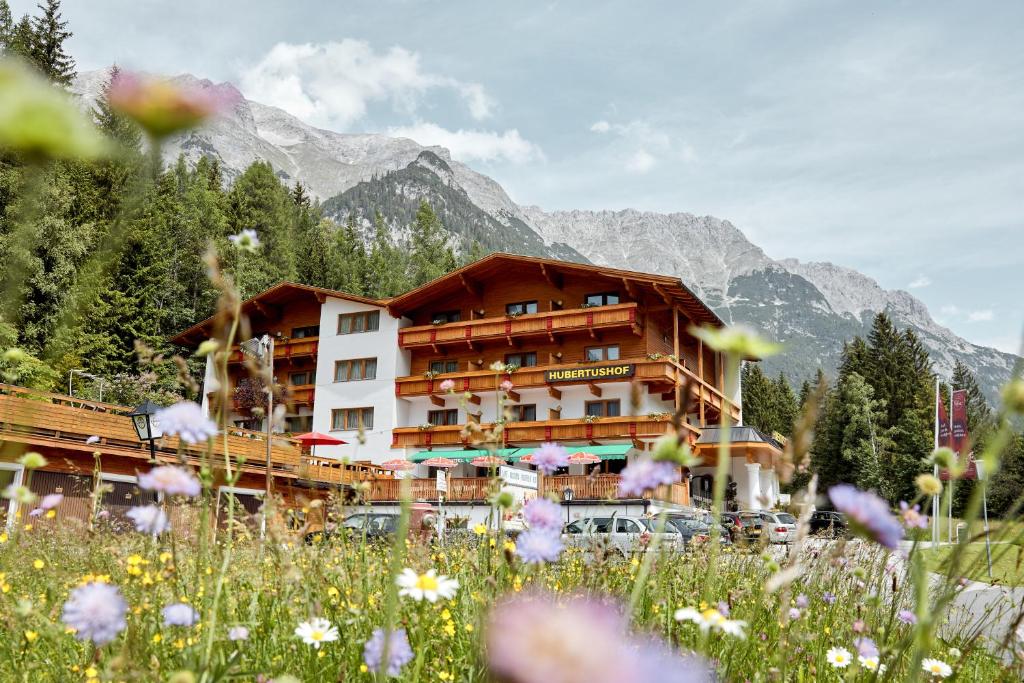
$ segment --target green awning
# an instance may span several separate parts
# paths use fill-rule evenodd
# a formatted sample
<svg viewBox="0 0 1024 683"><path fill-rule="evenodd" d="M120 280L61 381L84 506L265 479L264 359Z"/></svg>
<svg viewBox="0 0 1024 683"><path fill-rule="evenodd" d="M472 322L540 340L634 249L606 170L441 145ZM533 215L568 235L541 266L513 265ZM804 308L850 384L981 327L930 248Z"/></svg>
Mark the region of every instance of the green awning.
<svg viewBox="0 0 1024 683"><path fill-rule="evenodd" d="M603 460L620 460L625 459L628 452L634 448L631 444L613 444L609 445L581 446L570 446L565 448L570 455L577 453L584 452L597 455ZM438 451L421 451L412 455L409 459L414 462L419 462L436 457L443 457L462 462L469 461L477 457L490 455L491 451L476 449L466 450ZM512 462L517 461L526 456L535 452L538 448L505 448L496 451L496 455Z"/></svg>
<svg viewBox="0 0 1024 683"><path fill-rule="evenodd" d="M421 451L412 455L409 459L413 462L420 462L431 458L442 457L461 462L470 460L479 457L491 455L491 451L478 449L466 449L462 450L442 451L443 450L432 451ZM513 454L522 449L510 448L498 449L495 454L506 459L511 459Z"/></svg>

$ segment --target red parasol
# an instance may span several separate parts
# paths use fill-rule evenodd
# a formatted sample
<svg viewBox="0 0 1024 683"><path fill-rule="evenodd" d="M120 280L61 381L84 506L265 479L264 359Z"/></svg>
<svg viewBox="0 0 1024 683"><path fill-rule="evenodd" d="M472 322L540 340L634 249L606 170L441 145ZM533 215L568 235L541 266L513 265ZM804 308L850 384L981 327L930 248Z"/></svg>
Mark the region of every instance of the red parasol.
<svg viewBox="0 0 1024 683"><path fill-rule="evenodd" d="M417 464L405 459L395 459L384 462L379 466L383 469L391 471L405 471L413 469Z"/></svg>
<svg viewBox="0 0 1024 683"><path fill-rule="evenodd" d="M519 459L521 463L532 464L534 459L532 452L531 454L526 455Z"/></svg>
<svg viewBox="0 0 1024 683"><path fill-rule="evenodd" d="M435 457L422 461L420 464L428 466L446 469L454 467L458 465L457 461L448 458L440 457Z"/></svg>
<svg viewBox="0 0 1024 683"><path fill-rule="evenodd" d="M601 458L597 455L591 453L579 452L569 456L568 460L569 464L578 464L583 465L596 464L601 462Z"/></svg>
<svg viewBox="0 0 1024 683"><path fill-rule="evenodd" d="M506 461L500 457L491 455L492 456L481 456L471 460L471 465L478 467L484 467L488 468L497 467L506 464Z"/></svg>
<svg viewBox="0 0 1024 683"><path fill-rule="evenodd" d="M315 445L343 445L349 443L339 438L318 432L313 431L292 437L303 444L311 447L311 455L315 455Z"/></svg>

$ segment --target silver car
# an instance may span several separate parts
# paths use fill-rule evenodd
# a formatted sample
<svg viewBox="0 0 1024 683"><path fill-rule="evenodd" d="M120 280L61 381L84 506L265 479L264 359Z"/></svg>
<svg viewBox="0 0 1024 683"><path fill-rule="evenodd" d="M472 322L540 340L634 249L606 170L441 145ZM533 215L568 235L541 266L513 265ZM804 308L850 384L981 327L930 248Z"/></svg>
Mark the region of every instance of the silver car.
<svg viewBox="0 0 1024 683"><path fill-rule="evenodd" d="M792 515L785 512L775 512L761 511L759 514L762 520L762 525L767 535L768 541L772 543L791 543L795 541L797 533L797 519Z"/></svg>
<svg viewBox="0 0 1024 683"><path fill-rule="evenodd" d="M657 538L660 549L674 551L682 548L682 537L673 526L668 525L660 535L656 531L656 521L648 517L616 516L579 518L564 528L564 537L567 545L591 549L602 547L607 552L611 552L626 557L638 552L645 552L653 547L653 543Z"/></svg>

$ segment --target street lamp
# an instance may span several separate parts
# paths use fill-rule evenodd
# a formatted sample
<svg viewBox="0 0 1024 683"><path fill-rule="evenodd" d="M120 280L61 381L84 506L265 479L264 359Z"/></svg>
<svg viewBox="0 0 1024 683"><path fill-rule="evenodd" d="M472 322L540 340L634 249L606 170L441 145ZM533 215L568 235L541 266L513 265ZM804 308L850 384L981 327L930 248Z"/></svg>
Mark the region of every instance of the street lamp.
<svg viewBox="0 0 1024 683"><path fill-rule="evenodd" d="M568 524L570 520L569 504L573 500L574 492L572 488L567 486L562 493L562 498L566 505L566 523Z"/></svg>
<svg viewBox="0 0 1024 683"><path fill-rule="evenodd" d="M158 420L155 419L155 413L162 408L148 399L127 415L132 418L133 425L140 441L149 441L151 461L156 462L155 445L155 440L162 437L163 433Z"/></svg>

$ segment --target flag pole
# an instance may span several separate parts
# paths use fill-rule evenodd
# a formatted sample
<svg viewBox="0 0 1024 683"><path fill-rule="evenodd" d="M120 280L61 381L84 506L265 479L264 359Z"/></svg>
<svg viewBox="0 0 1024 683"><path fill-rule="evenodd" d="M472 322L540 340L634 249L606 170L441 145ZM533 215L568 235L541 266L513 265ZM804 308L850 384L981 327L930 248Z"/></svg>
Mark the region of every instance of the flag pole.
<svg viewBox="0 0 1024 683"><path fill-rule="evenodd" d="M266 452L265 473L266 477L265 484L266 492L263 507L263 512L261 528L261 538L266 536L268 508L270 501L272 482L272 430L273 408L274 360L274 340L273 336L268 335L269 344L267 349L269 370L269 384L267 394L267 406L265 418L266 422Z"/></svg>
<svg viewBox="0 0 1024 683"><path fill-rule="evenodd" d="M954 470L953 465L958 463L958 455L955 450L955 443L953 433L953 386L951 382L947 384L949 399L949 414L948 418L949 430L949 441L956 463L951 463L949 470L948 536L949 543L953 543L953 510L954 488Z"/></svg>
<svg viewBox="0 0 1024 683"><path fill-rule="evenodd" d="M940 381L937 376L935 381L934 418L934 450L937 451L939 447L939 425L940 413L939 409L940 387ZM939 540L939 497L933 494L932 499L932 539L933 545L937 545ZM939 468L937 460L933 465L933 474L938 480L939 474Z"/></svg>
<svg viewBox="0 0 1024 683"><path fill-rule="evenodd" d="M988 573L990 580L993 578L992 569L992 562L988 519L987 510L987 484L985 479L982 460L976 463L977 478L980 482L982 487L983 503L983 513Z"/></svg>

